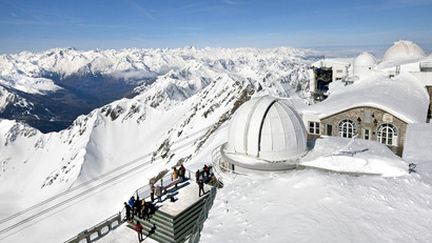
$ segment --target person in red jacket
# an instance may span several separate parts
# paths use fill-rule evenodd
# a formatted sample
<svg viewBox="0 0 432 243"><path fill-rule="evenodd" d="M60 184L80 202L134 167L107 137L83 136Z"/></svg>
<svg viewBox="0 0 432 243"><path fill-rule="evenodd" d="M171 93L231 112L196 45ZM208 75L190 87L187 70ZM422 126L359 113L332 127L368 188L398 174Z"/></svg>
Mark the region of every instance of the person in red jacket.
<svg viewBox="0 0 432 243"><path fill-rule="evenodd" d="M142 242L143 240L143 235L142 233L143 227L139 221L138 220L135 226L135 230L137 231L138 237L139 242Z"/></svg>

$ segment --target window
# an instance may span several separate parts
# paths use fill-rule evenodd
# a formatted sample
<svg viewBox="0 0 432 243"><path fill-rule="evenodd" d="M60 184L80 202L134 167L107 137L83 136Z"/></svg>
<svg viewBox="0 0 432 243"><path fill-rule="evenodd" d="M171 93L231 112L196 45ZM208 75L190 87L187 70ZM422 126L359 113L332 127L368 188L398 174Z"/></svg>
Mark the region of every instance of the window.
<svg viewBox="0 0 432 243"><path fill-rule="evenodd" d="M311 134L315 134L319 135L320 133L320 126L319 122L309 122L309 133Z"/></svg>
<svg viewBox="0 0 432 243"><path fill-rule="evenodd" d="M370 138L370 130L368 129L364 129L363 134L364 137L362 137L366 140L369 140Z"/></svg>
<svg viewBox="0 0 432 243"><path fill-rule="evenodd" d="M343 70L336 70L336 73L343 73Z"/></svg>
<svg viewBox="0 0 432 243"><path fill-rule="evenodd" d="M377 138L378 142L388 145L393 146L397 146L397 142L398 136L397 128L394 125L386 123L380 125L377 130Z"/></svg>
<svg viewBox="0 0 432 243"><path fill-rule="evenodd" d="M343 119L339 124L339 136L341 137L348 138L352 138L357 132L356 124L351 120L347 119Z"/></svg>

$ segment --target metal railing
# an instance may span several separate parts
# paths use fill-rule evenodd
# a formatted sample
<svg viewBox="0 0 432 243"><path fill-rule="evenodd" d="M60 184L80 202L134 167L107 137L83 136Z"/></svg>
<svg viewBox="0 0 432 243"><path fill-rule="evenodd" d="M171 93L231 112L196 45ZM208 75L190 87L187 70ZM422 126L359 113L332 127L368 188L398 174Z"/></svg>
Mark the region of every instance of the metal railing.
<svg viewBox="0 0 432 243"><path fill-rule="evenodd" d="M106 235L111 231L115 229L125 222L124 210L123 210L103 221L96 225L79 233L79 234L68 240L64 242L67 243L76 243L83 242L90 243L98 240Z"/></svg>
<svg viewBox="0 0 432 243"><path fill-rule="evenodd" d="M204 223L208 217L208 214L213 204L214 200L215 199L217 190L216 187L212 187L209 194L205 200L206 200L199 214L198 218L190 236L189 241L189 243L198 243L200 239L201 231L203 229Z"/></svg>
<svg viewBox="0 0 432 243"><path fill-rule="evenodd" d="M166 187L166 186L171 184L174 182L172 178L172 174L168 171L163 177L157 180L153 183L154 187L159 186L162 188ZM134 195L137 196L142 199L145 199L150 197L151 189L150 183L148 184L143 186L139 188L135 191ZM187 168L185 174L186 180L194 180L191 176L192 172L188 169Z"/></svg>

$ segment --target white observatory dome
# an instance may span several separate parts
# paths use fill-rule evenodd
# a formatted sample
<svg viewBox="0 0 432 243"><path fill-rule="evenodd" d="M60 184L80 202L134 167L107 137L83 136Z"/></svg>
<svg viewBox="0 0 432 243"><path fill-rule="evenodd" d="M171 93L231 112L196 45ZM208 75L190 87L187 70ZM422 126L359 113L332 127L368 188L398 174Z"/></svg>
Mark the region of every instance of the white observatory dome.
<svg viewBox="0 0 432 243"><path fill-rule="evenodd" d="M354 64L353 62L354 70L354 74L359 76L364 75L369 73L373 70L377 63L375 58L372 54L365 52L363 52L354 59Z"/></svg>
<svg viewBox="0 0 432 243"><path fill-rule="evenodd" d="M287 101L268 96L262 96L264 97L254 98L242 105L235 113L229 128L229 137L226 152L230 154L234 154L249 157L267 162L286 161L293 161L304 155L307 150L307 136L305 128L301 118L293 108L289 106Z"/></svg>
<svg viewBox="0 0 432 243"><path fill-rule="evenodd" d="M395 42L393 46L388 49L385 53L384 57L384 61L404 60L409 59L414 59L421 58L425 56L425 54L421 47L420 47L416 44L413 42L404 40L400 40L402 41Z"/></svg>

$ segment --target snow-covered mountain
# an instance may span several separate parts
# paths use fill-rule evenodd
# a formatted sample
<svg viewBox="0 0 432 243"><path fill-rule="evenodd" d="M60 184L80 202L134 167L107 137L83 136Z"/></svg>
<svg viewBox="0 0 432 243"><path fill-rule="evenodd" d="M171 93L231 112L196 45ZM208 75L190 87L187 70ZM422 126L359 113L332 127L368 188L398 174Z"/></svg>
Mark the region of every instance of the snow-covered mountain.
<svg viewBox="0 0 432 243"><path fill-rule="evenodd" d="M185 100L224 75L232 79L249 79L253 82L259 82L261 86L279 85L275 83L288 83L302 78L304 68L302 64L313 58L315 53L309 50L303 50L286 48L268 49L252 49L248 48L232 49L223 49L213 48L197 49L192 47L177 49L138 49L78 51L74 49L54 49L39 53L22 52L17 54L0 55L0 118L20 120L45 132L61 130L69 126L78 115L88 113L94 109L123 97L132 97L143 92L147 93L147 100L153 108L163 104L165 110L178 101ZM290 83L298 90L305 88L305 84ZM20 99L21 103L14 100Z"/></svg>
<svg viewBox="0 0 432 243"><path fill-rule="evenodd" d="M17 121L9 120L0 120L0 194L14 195L19 205L29 205L46 197L63 191L75 184L86 181L129 161L151 152L153 157L160 156L168 163L174 163L181 159L190 159L214 132L229 119L238 106L257 93L266 93L282 96L293 96L307 99L308 81L306 66L313 58L307 57L313 53L308 51L284 48L263 50L257 49L204 49L186 48L167 50L153 49L145 50L97 51L81 52L71 49L62 50L58 49L39 54L25 53L2 56L2 61L9 63L2 73L2 95L3 107L21 105L31 111L36 105L21 97L21 93L39 95L48 92L57 92L55 88L48 91L32 85L44 74L49 73L61 74L61 79L82 72L99 73L104 77L108 75L120 77L124 82L135 82L141 85L134 87L132 98L124 98L96 109L86 115L79 116L66 130L44 134L36 129ZM173 151L173 145L178 141L184 140L191 136L196 136L196 142L179 151ZM28 77L27 83L21 85L17 82L7 81L5 77L18 77L23 76ZM22 196L40 190L40 194L31 200ZM143 79L153 77L152 82L136 82L137 78Z"/></svg>

